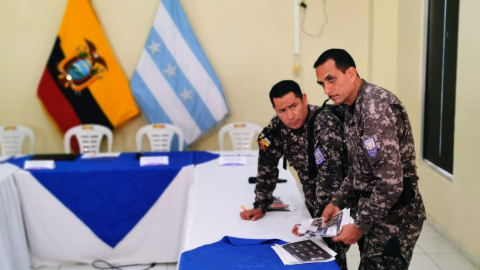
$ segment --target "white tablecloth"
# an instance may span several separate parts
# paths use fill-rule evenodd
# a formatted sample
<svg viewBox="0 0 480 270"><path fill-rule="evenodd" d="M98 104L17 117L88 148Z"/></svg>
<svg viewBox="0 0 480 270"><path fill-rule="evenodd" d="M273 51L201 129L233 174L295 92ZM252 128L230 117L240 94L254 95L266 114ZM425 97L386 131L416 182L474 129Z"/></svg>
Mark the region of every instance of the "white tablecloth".
<svg viewBox="0 0 480 270"><path fill-rule="evenodd" d="M279 166L280 178L287 179L287 183L281 183L277 185L274 195L282 197L289 197L297 210L292 212L267 212L262 219L255 221L242 220L239 215L242 205L248 209L253 208L255 184L248 184L248 177L257 175L257 162L258 158L256 152L250 152L247 166L219 166L219 159L195 166L195 181L189 194L189 199L185 221L182 251L187 251L201 246L219 241L225 235L241 238L260 239L279 239L290 242L299 240L299 238L291 234L292 226L311 217L305 206L303 198L296 181L288 170L284 170ZM220 154L232 154L227 151Z"/></svg>
<svg viewBox="0 0 480 270"><path fill-rule="evenodd" d="M14 172L18 170L18 167L10 164L0 164L0 270L30 270L30 260L25 233L20 204L16 187L13 176Z"/></svg>
<svg viewBox="0 0 480 270"><path fill-rule="evenodd" d="M115 248L110 247L102 241L66 207L59 201L28 172L23 170L16 171L15 175L24 212L24 217L30 245L33 266L52 266L64 263L84 263L89 264L96 259L102 259L114 264L148 263L155 262L177 262L180 247L181 227L184 217L188 190L192 183L194 175L194 166L190 165L182 168L173 181L146 214Z"/></svg>

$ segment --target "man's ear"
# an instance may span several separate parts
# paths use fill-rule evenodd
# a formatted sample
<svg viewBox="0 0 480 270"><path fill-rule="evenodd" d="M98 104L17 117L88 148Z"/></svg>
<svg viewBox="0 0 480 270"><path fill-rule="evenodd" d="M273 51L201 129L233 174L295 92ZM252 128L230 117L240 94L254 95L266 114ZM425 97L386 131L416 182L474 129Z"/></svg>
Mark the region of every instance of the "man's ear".
<svg viewBox="0 0 480 270"><path fill-rule="evenodd" d="M351 82L355 81L355 80L357 76L357 72L355 67L350 67L346 70L346 74L348 78Z"/></svg>
<svg viewBox="0 0 480 270"><path fill-rule="evenodd" d="M308 94L304 93L302 95L302 100L304 104L308 105L308 100L307 95Z"/></svg>

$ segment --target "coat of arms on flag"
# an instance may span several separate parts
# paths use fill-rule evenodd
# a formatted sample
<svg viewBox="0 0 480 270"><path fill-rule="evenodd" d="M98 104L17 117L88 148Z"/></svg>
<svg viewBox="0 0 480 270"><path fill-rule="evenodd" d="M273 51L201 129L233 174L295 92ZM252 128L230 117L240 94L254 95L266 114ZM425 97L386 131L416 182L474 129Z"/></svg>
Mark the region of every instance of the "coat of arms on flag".
<svg viewBox="0 0 480 270"><path fill-rule="evenodd" d="M38 95L47 110L59 127L62 132L66 132L71 127L82 124L98 124L113 129L139 113L130 90L128 81L110 48L88 0L70 0L67 5L63 20L48 62L38 87Z"/></svg>
<svg viewBox="0 0 480 270"><path fill-rule="evenodd" d="M134 74L130 83L134 97L150 123L167 123L175 125L181 128L185 135L185 144L189 145L199 138L201 134L211 128L228 114L229 110L220 82L198 41L178 0L162 0L155 17L152 28L148 37Z"/></svg>

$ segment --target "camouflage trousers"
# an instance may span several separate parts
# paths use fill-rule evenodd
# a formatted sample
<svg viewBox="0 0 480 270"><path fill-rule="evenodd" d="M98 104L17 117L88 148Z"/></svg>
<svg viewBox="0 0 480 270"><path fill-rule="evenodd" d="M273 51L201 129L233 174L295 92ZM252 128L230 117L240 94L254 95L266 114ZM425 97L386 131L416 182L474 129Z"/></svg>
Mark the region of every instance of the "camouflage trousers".
<svg viewBox="0 0 480 270"><path fill-rule="evenodd" d="M388 213L386 217L375 223L371 228L358 242L361 256L361 260L359 270L382 270L386 269L393 270L404 270L408 269L413 253L413 250L420 235L425 217L425 210L421 196L416 188L416 195L414 201L409 205L400 209L392 210ZM361 198L358 205L361 210L362 202Z"/></svg>
<svg viewBox="0 0 480 270"><path fill-rule="evenodd" d="M335 258L337 263L341 270L348 270L347 265L347 261L346 254L348 251L351 245L347 245L341 242L335 242L331 241L331 238L323 238L323 239L328 246L330 248L336 252L337 254Z"/></svg>

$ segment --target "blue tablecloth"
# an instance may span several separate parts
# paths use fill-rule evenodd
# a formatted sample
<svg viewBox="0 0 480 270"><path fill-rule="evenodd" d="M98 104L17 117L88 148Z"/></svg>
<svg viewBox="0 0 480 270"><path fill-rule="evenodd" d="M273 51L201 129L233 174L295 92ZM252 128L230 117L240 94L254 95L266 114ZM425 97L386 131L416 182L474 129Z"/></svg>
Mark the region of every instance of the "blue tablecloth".
<svg viewBox="0 0 480 270"><path fill-rule="evenodd" d="M232 270L256 269L254 270L265 269L272 270L281 269L296 270L294 269L305 270L309 269L324 270L338 270L340 269L335 261L323 263L315 263L296 265L283 265L282 261L271 247L274 243L283 244L286 242L279 240L242 239L226 236L218 242L204 246L182 253L179 264L179 270L222 270L227 269Z"/></svg>
<svg viewBox="0 0 480 270"><path fill-rule="evenodd" d="M219 155L206 152L171 152L167 153L144 153L143 156L169 156L169 166L154 166L140 167L135 153L122 153L118 158L86 159L77 158L73 161L55 161L56 166L54 170L31 170L30 173L51 193L71 211L101 239L111 247L115 247L143 217L158 199L184 166L199 164L217 158ZM10 159L9 162L21 167L31 156L20 158Z"/></svg>

